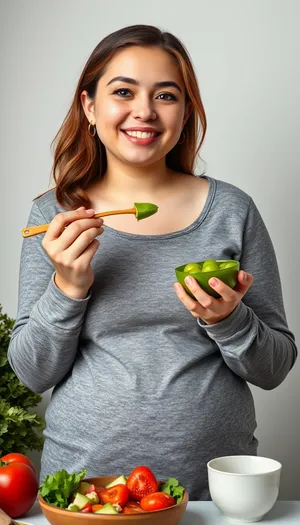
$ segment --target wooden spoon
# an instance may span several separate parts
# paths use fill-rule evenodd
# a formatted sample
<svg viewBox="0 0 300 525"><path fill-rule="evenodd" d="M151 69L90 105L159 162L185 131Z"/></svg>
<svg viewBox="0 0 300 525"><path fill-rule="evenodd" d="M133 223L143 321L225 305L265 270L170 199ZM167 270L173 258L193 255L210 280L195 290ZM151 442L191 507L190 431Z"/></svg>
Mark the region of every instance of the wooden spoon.
<svg viewBox="0 0 300 525"><path fill-rule="evenodd" d="M126 214L134 214L137 220L140 220L149 217L157 212L158 208L155 204L147 203L134 203L134 207L130 209L120 210L116 210L98 213L94 214L93 218L97 218L111 215ZM43 233L48 230L49 224L44 224L37 226L29 226L21 230L21 232L24 238L29 237Z"/></svg>

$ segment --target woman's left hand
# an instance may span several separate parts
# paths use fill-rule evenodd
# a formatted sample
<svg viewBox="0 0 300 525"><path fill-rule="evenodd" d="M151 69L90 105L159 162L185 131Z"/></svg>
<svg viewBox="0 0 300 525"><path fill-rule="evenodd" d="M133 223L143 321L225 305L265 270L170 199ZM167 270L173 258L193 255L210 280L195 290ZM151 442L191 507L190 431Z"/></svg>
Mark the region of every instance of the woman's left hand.
<svg viewBox="0 0 300 525"><path fill-rule="evenodd" d="M237 285L233 290L219 279L213 278L209 280L209 284L221 297L217 299L211 296L204 291L193 277L186 277L185 282L189 289L197 300L195 300L188 295L183 287L180 283L175 283L174 287L179 299L195 318L199 318L207 324L214 324L224 319L229 316L240 302L252 284L254 279L252 275L243 271L238 271Z"/></svg>

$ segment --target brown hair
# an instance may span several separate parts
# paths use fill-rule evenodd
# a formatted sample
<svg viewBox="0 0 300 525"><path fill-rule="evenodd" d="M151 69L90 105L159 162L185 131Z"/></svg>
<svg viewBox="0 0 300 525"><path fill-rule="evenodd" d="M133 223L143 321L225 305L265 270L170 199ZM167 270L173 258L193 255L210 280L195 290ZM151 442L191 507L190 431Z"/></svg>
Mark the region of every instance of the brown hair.
<svg viewBox="0 0 300 525"><path fill-rule="evenodd" d="M59 130L52 143L55 147L52 173L56 186L56 197L58 202L66 208L73 209L83 205L90 208L90 202L86 191L89 186L106 172L106 154L105 149L97 134L93 137L89 134L87 120L83 110L80 98L82 91L86 90L90 98L95 97L98 82L104 72L107 65L117 51L130 46L145 46L158 47L168 52L176 59L185 84L187 101L192 103L192 111L184 128L185 139L182 144L177 143L166 157L167 166L175 171L192 174L196 158L204 139L206 131L206 118L194 70L187 51L181 42L174 36L167 32L163 32L156 27L147 25L133 25L114 32L103 39L96 47L89 58L80 77L71 106Z"/></svg>

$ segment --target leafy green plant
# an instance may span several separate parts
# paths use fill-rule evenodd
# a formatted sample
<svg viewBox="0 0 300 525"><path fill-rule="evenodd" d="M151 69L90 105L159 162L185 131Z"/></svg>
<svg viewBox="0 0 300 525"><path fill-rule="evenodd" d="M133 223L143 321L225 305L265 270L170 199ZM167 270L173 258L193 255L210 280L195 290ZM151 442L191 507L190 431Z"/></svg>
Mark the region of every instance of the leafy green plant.
<svg viewBox="0 0 300 525"><path fill-rule="evenodd" d="M2 313L2 307L0 304L0 457L11 452L17 452L26 454L28 450L42 450L43 444L43 438L40 432L45 428L44 419L36 413L30 410L39 404L42 399L42 396L33 392L20 382L10 366L7 357L7 353L13 327L15 323L15 320Z"/></svg>

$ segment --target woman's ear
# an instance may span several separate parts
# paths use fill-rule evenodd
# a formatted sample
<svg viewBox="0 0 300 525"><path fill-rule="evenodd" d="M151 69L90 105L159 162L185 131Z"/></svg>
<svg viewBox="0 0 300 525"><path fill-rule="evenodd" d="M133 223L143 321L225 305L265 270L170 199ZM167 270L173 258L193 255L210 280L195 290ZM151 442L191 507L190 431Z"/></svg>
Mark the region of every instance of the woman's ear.
<svg viewBox="0 0 300 525"><path fill-rule="evenodd" d="M88 121L94 123L95 123L96 119L95 118L95 107L94 100L89 97L87 91L83 91L80 96L81 103L86 116Z"/></svg>

